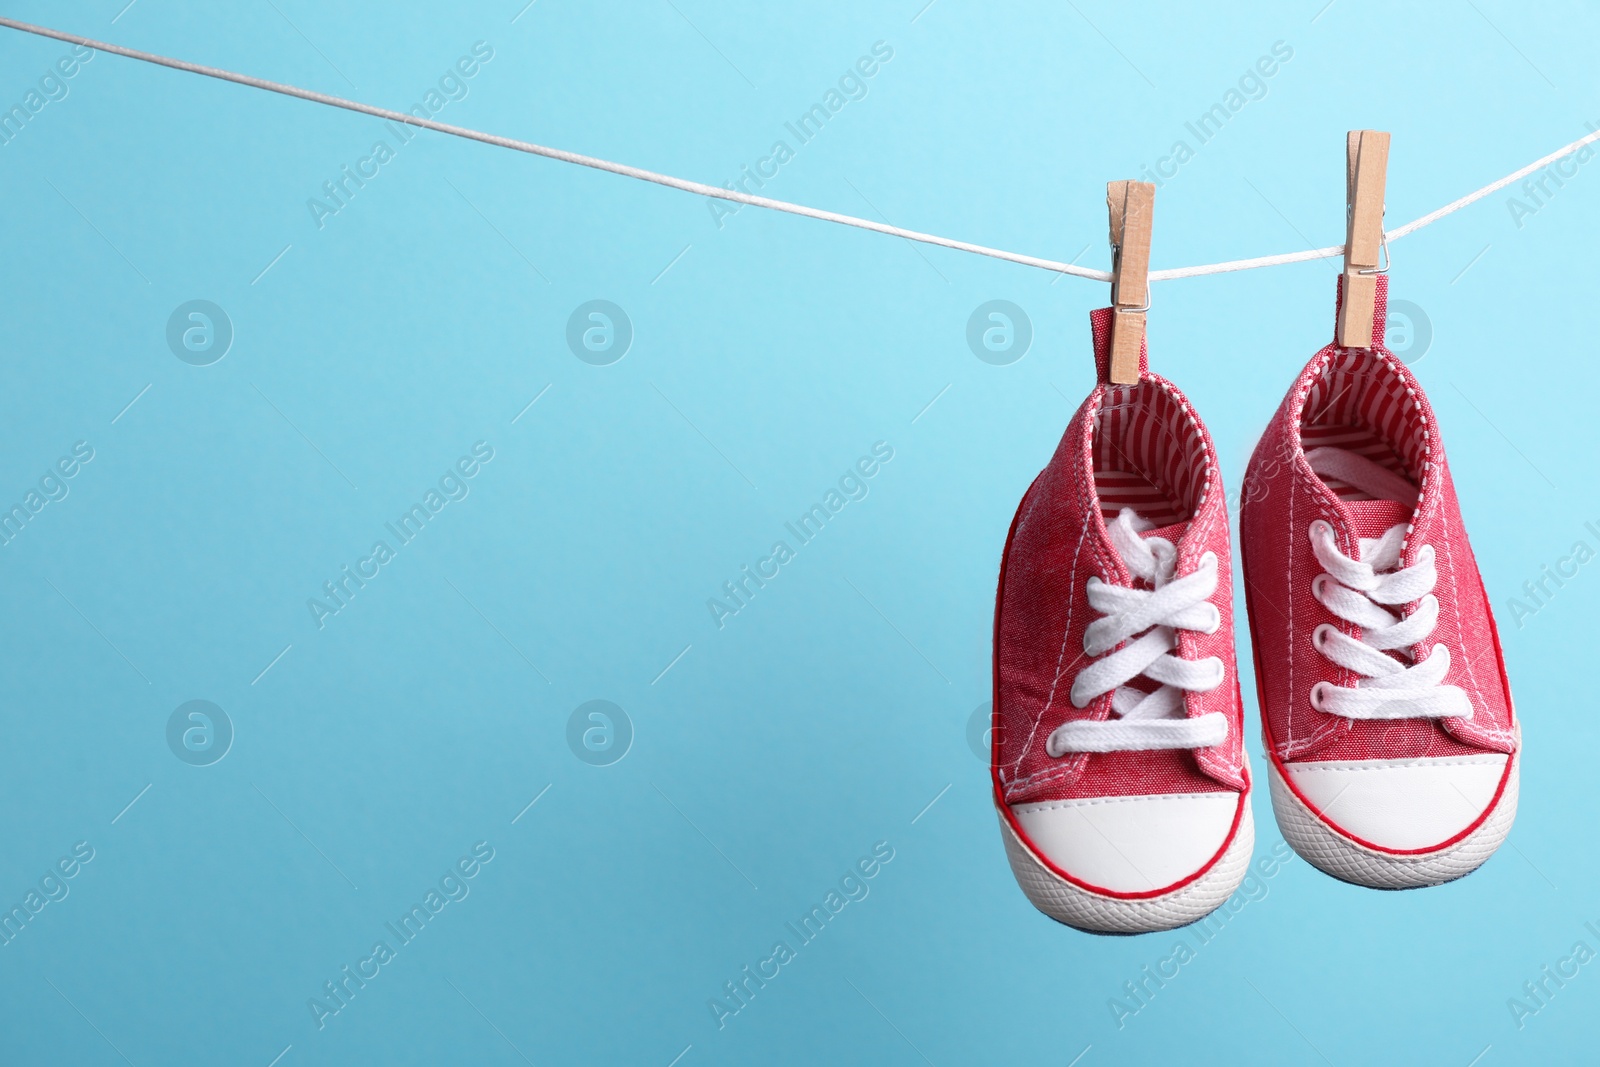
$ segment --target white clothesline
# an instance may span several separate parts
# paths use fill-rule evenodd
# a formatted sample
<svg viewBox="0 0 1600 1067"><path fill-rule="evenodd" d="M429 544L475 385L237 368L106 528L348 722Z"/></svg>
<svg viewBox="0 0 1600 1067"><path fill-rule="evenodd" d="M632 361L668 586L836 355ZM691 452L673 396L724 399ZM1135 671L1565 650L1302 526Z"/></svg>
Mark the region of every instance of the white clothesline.
<svg viewBox="0 0 1600 1067"><path fill-rule="evenodd" d="M583 166L700 195L844 225L1096 281L1110 282L1109 272L985 246L671 176L620 163L478 131L264 79L145 52L7 18L0 18L0 26L182 71L193 73L487 144ZM1599 129L1520 169L1407 224L1385 232L1385 240L1391 243L1506 187L1600 139ZM1157 281L1194 277L1342 256L1343 244L1303 251L1209 264L1149 271L1149 280Z"/></svg>

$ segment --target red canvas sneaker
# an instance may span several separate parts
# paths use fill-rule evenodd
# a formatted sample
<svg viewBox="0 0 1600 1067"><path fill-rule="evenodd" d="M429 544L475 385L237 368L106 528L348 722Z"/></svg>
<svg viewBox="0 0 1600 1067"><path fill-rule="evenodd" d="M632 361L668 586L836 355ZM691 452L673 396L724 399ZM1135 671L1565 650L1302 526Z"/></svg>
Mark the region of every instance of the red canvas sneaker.
<svg viewBox="0 0 1600 1067"><path fill-rule="evenodd" d="M1228 521L1216 457L1209 436L1180 391L1148 370L1142 351L1138 385L1108 383L1110 308L1091 314L1099 383L1075 415L1049 464L1031 486L1016 512L1002 562L995 621L992 774L1002 836L1015 877L1036 908L1067 925L1095 932L1137 933L1172 928L1200 919L1227 900L1247 872L1253 841L1233 639Z"/></svg>
<svg viewBox="0 0 1600 1067"><path fill-rule="evenodd" d="M1514 818L1518 791L1519 734L1494 621L1462 521L1434 415L1412 372L1382 345L1388 279L1380 274L1372 349L1324 348L1306 365L1259 443L1246 473L1241 521L1243 567L1274 810L1285 839L1309 862L1339 879L1376 888L1407 888L1441 883L1465 875L1483 863L1506 837Z"/></svg>

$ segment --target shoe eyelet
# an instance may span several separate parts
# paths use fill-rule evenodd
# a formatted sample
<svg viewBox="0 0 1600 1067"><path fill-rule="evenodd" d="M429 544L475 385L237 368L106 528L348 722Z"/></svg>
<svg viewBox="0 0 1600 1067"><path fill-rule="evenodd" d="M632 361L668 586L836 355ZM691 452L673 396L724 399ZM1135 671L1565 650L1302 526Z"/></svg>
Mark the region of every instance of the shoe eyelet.
<svg viewBox="0 0 1600 1067"><path fill-rule="evenodd" d="M1061 759L1070 753L1060 747L1058 739L1059 731L1053 731L1047 738L1045 748L1047 756L1053 759Z"/></svg>
<svg viewBox="0 0 1600 1067"><path fill-rule="evenodd" d="M1323 694L1328 683L1324 682L1318 682L1311 687L1309 695L1309 701L1312 708L1319 712L1323 712Z"/></svg>
<svg viewBox="0 0 1600 1067"><path fill-rule="evenodd" d="M1314 542L1319 537L1319 531L1325 531L1331 537L1333 533L1333 528L1326 520L1320 519L1316 519L1311 522L1307 529L1308 538Z"/></svg>
<svg viewBox="0 0 1600 1067"><path fill-rule="evenodd" d="M1319 652L1323 652L1326 635L1329 633L1334 633L1338 632L1337 628L1328 623L1322 623L1315 628L1311 636L1311 641L1314 648Z"/></svg>
<svg viewBox="0 0 1600 1067"><path fill-rule="evenodd" d="M1311 583L1311 591L1313 596L1320 603L1324 603L1323 595L1321 591L1326 582L1331 580L1331 576L1324 572L1314 577Z"/></svg>

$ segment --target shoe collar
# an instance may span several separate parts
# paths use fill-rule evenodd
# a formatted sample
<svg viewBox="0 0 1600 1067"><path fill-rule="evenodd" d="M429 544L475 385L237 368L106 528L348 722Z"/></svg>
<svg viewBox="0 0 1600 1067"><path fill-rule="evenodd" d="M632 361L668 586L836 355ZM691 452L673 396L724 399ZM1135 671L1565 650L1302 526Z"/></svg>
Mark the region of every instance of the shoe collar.
<svg viewBox="0 0 1600 1067"><path fill-rule="evenodd" d="M1443 451L1431 405L1412 371L1383 344L1386 321L1388 276L1378 275L1371 349L1350 349L1331 342L1307 364L1293 390L1284 425L1282 445L1289 454L1295 478L1314 499L1332 526L1340 549L1351 558L1359 558L1359 538L1378 536L1383 530L1375 528L1386 519L1397 521L1395 509L1350 504L1340 499L1312 469L1306 457L1301 428L1308 406L1317 402L1338 403L1348 394L1369 422L1384 419L1401 432L1389 434L1398 440L1411 471L1419 473L1419 496L1412 509L1401 566L1414 564L1421 547L1441 535L1445 472ZM1335 320L1343 298L1343 276L1338 279ZM1338 390L1325 399L1322 392Z"/></svg>

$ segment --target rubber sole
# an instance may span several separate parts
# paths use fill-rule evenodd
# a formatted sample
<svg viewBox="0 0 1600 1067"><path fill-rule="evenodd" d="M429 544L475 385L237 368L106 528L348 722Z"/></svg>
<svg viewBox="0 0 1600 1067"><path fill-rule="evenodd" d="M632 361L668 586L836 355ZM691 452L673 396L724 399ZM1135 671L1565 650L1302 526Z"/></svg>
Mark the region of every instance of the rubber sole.
<svg viewBox="0 0 1600 1067"><path fill-rule="evenodd" d="M1051 870L1019 836L1004 813L997 811L1006 852L1015 878L1030 902L1042 913L1066 925L1089 933L1132 934L1169 930L1198 921L1224 904L1239 886L1248 870L1254 847L1253 819L1247 799L1240 823L1227 850L1200 878L1162 896L1137 899L1107 896L1073 884Z"/></svg>
<svg viewBox="0 0 1600 1067"><path fill-rule="evenodd" d="M1338 880L1374 889L1408 889L1437 885L1463 877L1482 865L1506 839L1515 817L1518 798L1521 750L1514 753L1506 785L1489 816L1467 837L1438 851L1413 855L1399 855L1375 850L1357 843L1329 826L1288 787L1274 762L1269 759L1268 776L1274 816L1286 841L1307 862Z"/></svg>

